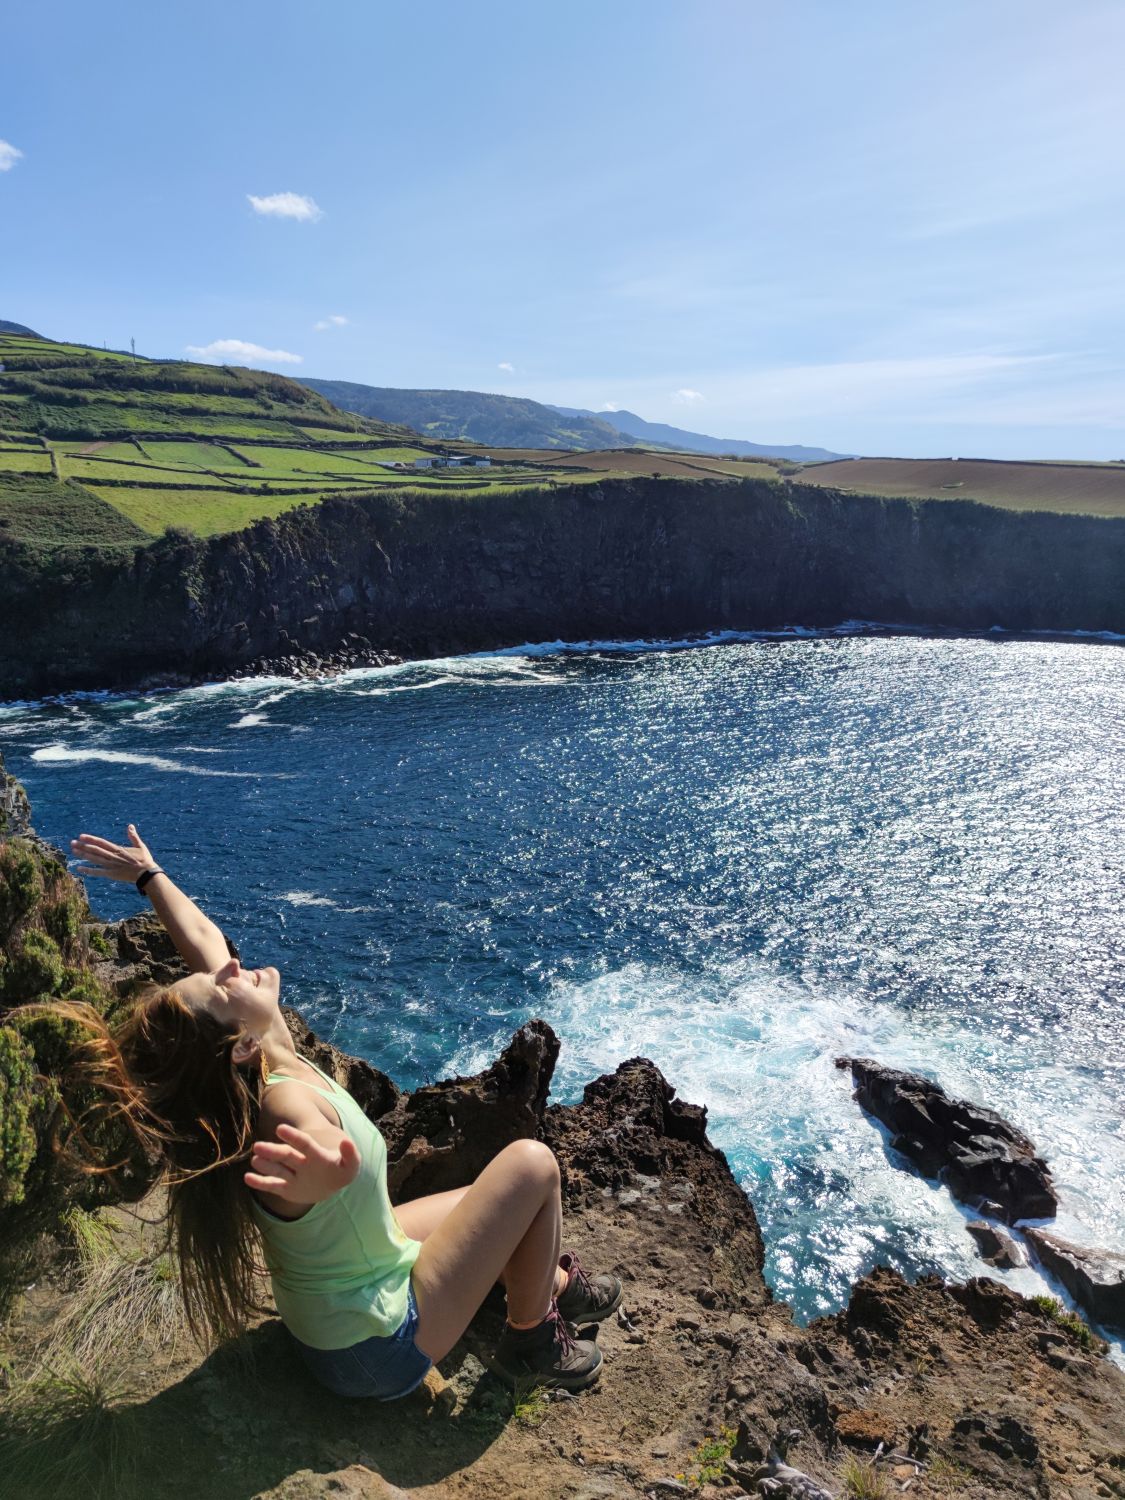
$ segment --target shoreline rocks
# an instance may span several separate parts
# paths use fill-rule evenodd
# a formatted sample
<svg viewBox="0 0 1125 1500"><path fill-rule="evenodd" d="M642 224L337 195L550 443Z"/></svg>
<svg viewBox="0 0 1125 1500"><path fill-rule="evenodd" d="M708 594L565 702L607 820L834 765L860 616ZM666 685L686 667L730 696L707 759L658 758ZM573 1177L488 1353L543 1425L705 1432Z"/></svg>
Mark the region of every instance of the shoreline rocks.
<svg viewBox="0 0 1125 1500"><path fill-rule="evenodd" d="M1097 1322L1108 1328L1125 1332L1125 1254L1104 1249L1076 1245L1053 1233L1037 1228L1029 1228L1024 1234L1038 1264L1058 1280Z"/></svg>
<svg viewBox="0 0 1125 1500"><path fill-rule="evenodd" d="M1054 1218L1058 1206L1049 1169L1029 1138L992 1109L949 1096L940 1085L920 1075L887 1067L871 1059L843 1057L835 1059L837 1068L851 1070L857 1103L892 1132L891 1147L912 1161L923 1175L940 1180L963 1202L1011 1224L1023 1219Z"/></svg>
<svg viewBox="0 0 1125 1500"><path fill-rule="evenodd" d="M977 1244L981 1257L986 1263L1002 1269L1012 1269L1026 1265L1028 1259L1022 1248L1005 1232L988 1223L978 1221L967 1224L967 1231Z"/></svg>

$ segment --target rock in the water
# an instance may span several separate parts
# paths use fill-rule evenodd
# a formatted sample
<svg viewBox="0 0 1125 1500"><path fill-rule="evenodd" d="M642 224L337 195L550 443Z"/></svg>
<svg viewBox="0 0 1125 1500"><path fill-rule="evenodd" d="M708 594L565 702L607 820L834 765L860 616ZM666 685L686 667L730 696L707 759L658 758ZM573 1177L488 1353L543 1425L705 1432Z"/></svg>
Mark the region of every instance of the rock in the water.
<svg viewBox="0 0 1125 1500"><path fill-rule="evenodd" d="M974 1221L966 1226L968 1232L976 1241L982 1258L987 1264L1004 1269L1013 1269L1026 1264L1026 1257L1021 1247L1003 1230L982 1221Z"/></svg>
<svg viewBox="0 0 1125 1500"><path fill-rule="evenodd" d="M1043 1268L1058 1279L1095 1320L1108 1328L1125 1330L1125 1254L1108 1250L1075 1245L1055 1234L1034 1228L1027 1231L1026 1237L1036 1259Z"/></svg>
<svg viewBox="0 0 1125 1500"><path fill-rule="evenodd" d="M910 1159L925 1175L940 1178L957 1198L1013 1223L1020 1219L1053 1218L1058 1208L1049 1170L1029 1138L992 1109L946 1095L941 1086L922 1076L886 1067L870 1059L838 1058L837 1068L851 1068L856 1101L892 1131L892 1147Z"/></svg>

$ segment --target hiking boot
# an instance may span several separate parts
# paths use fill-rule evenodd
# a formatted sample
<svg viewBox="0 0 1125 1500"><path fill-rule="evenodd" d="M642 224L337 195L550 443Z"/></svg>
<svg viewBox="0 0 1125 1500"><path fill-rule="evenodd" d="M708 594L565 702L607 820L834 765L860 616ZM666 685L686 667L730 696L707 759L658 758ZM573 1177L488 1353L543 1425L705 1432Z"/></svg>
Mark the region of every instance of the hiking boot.
<svg viewBox="0 0 1125 1500"><path fill-rule="evenodd" d="M490 1367L505 1383L514 1388L524 1382L573 1390L583 1389L599 1377L603 1356L595 1342L575 1339L553 1301L545 1320L529 1329L519 1330L506 1324Z"/></svg>
<svg viewBox="0 0 1125 1500"><path fill-rule="evenodd" d="M558 1264L567 1274L567 1284L556 1300L559 1313L568 1323L581 1324L601 1321L613 1313L620 1305L623 1293L622 1282L617 1278L608 1274L589 1277L582 1266L576 1253L563 1253Z"/></svg>

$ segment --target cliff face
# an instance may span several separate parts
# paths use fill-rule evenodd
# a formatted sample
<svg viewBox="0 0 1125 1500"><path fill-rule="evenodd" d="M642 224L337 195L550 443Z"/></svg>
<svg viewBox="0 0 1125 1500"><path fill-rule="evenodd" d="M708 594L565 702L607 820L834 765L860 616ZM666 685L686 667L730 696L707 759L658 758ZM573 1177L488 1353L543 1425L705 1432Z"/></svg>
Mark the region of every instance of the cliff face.
<svg viewBox="0 0 1125 1500"><path fill-rule="evenodd" d="M330 501L203 542L170 536L137 553L38 553L14 543L0 544L0 696L30 695L82 687L136 685L154 677L220 675L296 647L327 651L352 632L407 655L421 656L537 640L674 635L694 630L835 624L849 618L962 629L1125 631L1125 520L1002 511L966 501L906 501L854 496L797 485L623 480L536 493L482 496L390 494Z"/></svg>

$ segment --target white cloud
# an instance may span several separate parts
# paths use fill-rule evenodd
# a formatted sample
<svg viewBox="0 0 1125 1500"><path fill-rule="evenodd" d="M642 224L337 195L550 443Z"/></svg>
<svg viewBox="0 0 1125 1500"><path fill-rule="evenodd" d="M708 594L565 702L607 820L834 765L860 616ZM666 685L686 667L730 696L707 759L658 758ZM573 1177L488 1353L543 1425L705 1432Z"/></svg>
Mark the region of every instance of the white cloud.
<svg viewBox="0 0 1125 1500"><path fill-rule="evenodd" d="M205 346L186 346L186 352L204 360L218 360L224 362L240 362L248 364L300 364L303 356L283 350L271 350L251 342L235 339L218 339Z"/></svg>
<svg viewBox="0 0 1125 1500"><path fill-rule="evenodd" d="M316 331L324 331L333 328L347 326L350 320L344 315L335 314L319 320L313 326Z"/></svg>
<svg viewBox="0 0 1125 1500"><path fill-rule="evenodd" d="M0 171L9 171L19 159L23 158L23 152L5 140L0 139Z"/></svg>
<svg viewBox="0 0 1125 1500"><path fill-rule="evenodd" d="M497 368L502 371L508 373L515 373L515 368L513 364L507 361L503 361L498 364Z"/></svg>
<svg viewBox="0 0 1125 1500"><path fill-rule="evenodd" d="M284 192L265 196L247 195L248 200L255 212L260 215L292 219L304 222L314 222L322 217L322 211L313 198L291 192Z"/></svg>
<svg viewBox="0 0 1125 1500"><path fill-rule="evenodd" d="M694 405L705 400L701 392L688 388L681 388L673 393L671 399L678 404L687 405Z"/></svg>
<svg viewBox="0 0 1125 1500"><path fill-rule="evenodd" d="M618 411L620 408L617 403L610 402L606 402L598 409L601 411L613 413Z"/></svg>

